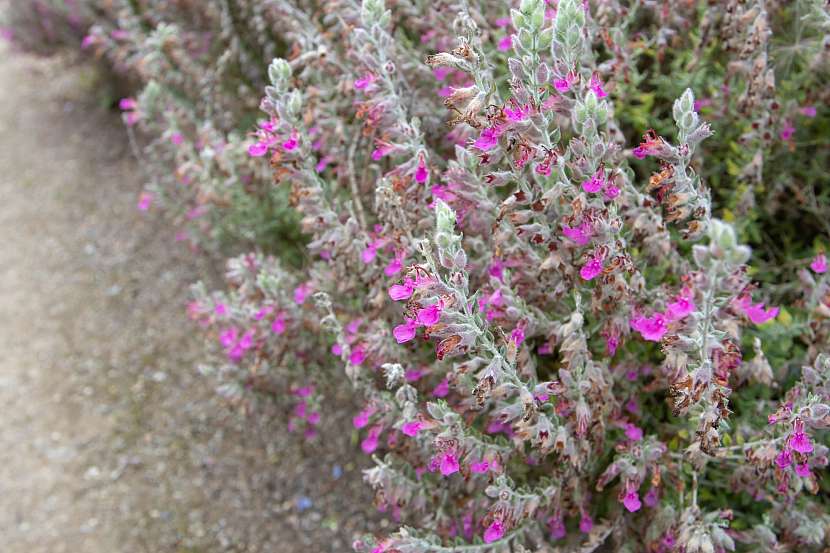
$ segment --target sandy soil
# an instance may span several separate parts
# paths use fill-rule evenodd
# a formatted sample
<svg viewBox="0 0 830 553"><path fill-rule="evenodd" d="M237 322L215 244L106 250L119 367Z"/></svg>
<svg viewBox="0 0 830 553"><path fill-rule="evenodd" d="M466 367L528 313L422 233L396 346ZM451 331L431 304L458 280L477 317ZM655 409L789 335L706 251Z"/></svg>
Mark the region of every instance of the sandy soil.
<svg viewBox="0 0 830 553"><path fill-rule="evenodd" d="M64 552L348 551L351 539L366 526L362 514L371 510L369 494L352 459L356 437L346 423L325 430L322 450L311 450L286 431L280 417L245 419L219 404L209 385L196 372L202 343L183 313L190 283L217 272L214 263L194 257L173 242L175 230L157 214L141 214L134 208L141 185L141 173L133 160L118 116L102 107L100 88L93 70L58 59L34 59L0 50L0 263L0 535L4 553ZM349 421L348 413L334 411L329 420Z"/></svg>

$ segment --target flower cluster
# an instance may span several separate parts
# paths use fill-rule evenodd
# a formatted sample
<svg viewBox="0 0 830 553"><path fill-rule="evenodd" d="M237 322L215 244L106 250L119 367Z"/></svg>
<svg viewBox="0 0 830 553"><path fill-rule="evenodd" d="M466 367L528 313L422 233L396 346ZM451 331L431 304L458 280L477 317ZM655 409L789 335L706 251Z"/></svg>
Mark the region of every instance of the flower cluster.
<svg viewBox="0 0 830 553"><path fill-rule="evenodd" d="M325 394L348 385L361 407L352 420L362 451L376 463L363 474L382 508L400 527L388 535L363 537L354 548L373 553L598 550L683 552L817 550L828 544L826 465L830 396L830 273L819 233L793 241L793 261L777 269L768 259L776 234L753 206L755 196L780 185L762 170L784 151L804 167L828 158L825 150L802 151L801 141L825 128L828 9L823 2L675 3L559 0L402 2L222 0L202 9L199 2L128 2L92 28L85 46L137 70L145 88L120 106L148 167L151 185L138 202L141 210L161 205L188 225L186 238L207 245L226 229L255 252L230 259L225 293L195 285L189 312L208 337L211 361L202 367L229 402L251 412L263 405L285 403L289 426L312 440L325 420ZM799 166L774 176L799 194L795 213L807 213L810 230L826 224L827 177ZM772 61L779 52L770 32L792 24L805 41L789 71ZM776 89L777 65L786 84Z"/></svg>

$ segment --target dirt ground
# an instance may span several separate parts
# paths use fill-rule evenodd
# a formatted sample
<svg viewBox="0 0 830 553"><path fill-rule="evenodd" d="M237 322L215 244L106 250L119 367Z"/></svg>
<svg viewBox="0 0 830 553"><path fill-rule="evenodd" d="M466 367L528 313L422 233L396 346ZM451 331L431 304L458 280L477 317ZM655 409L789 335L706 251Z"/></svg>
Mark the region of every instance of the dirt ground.
<svg viewBox="0 0 830 553"><path fill-rule="evenodd" d="M210 383L196 373L202 341L184 314L190 283L217 273L215 262L196 258L174 242L175 229L157 213L141 214L135 207L142 181L118 116L102 106L99 82L93 69L60 59L34 59L0 49L0 276L0 549L7 553L85 552L349 551L351 540L366 527L364 514L372 511L370 495L353 460L356 437L345 422L324 430L321 449L311 450L286 430L281 417L244 418L219 404ZM333 408L327 420L349 421L349 413Z"/></svg>

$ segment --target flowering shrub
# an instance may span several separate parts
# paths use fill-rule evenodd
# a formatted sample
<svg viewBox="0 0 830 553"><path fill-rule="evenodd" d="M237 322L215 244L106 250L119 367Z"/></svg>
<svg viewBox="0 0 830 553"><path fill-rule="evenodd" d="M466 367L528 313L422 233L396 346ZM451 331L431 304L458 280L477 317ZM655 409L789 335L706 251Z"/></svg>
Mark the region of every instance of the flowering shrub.
<svg viewBox="0 0 830 553"><path fill-rule="evenodd" d="M495 6L458 4L452 30L428 20L415 22L405 6L389 12L380 1L336 2L313 42L326 60L297 54L296 63L277 59L269 66L263 120L248 153L272 160L280 187L290 186L311 256L301 294L313 293L316 307L289 297L301 280L286 280L272 310L301 335L291 338L268 333L266 324L251 332L313 364L323 380L337 378L321 354L331 348L366 405L353 421L377 466L365 472L380 505L404 525L394 535L365 538L355 546L366 551L489 551L523 545L545 550L553 544L588 551L610 543L615 550L722 551L743 547L772 551L786 544L817 547L826 542L826 503L815 500L828 451L822 440L828 420L826 313L828 294L824 257L801 261L805 298L785 312L770 305L750 280L751 249L739 242L734 225L712 217L712 199L701 175L703 144L713 133L690 89L672 103L673 132L645 131L643 141L628 146L615 116L614 79L594 46L604 36L601 24L582 3L562 0L554 10L532 0L502 15ZM274 295L264 292L267 275L285 279L270 259L256 259L248 269L260 271L255 287L233 286L257 292L238 310L256 314ZM248 362L232 358L239 343L227 340L227 365L248 376L276 357L258 346ZM763 350L768 341L806 363L797 379L792 357L772 367ZM421 30L431 75L402 33ZM650 163L655 171L645 186L628 165ZM202 291L197 309L216 309ZM344 67L354 91L340 89ZM441 95L452 129L442 126ZM231 276L240 273L238 259L230 265ZM497 30L510 26L509 42Z"/></svg>
<svg viewBox="0 0 830 553"><path fill-rule="evenodd" d="M236 256L228 264L228 292L211 292L197 284L189 313L208 333L212 354L202 370L217 380L220 393L251 411L267 396L288 401L291 426L311 439L326 416L322 397L346 378L364 405L352 421L375 464L364 476L377 493L377 505L401 524L391 535L364 537L356 550L382 552L553 550L678 551L682 552L816 550L828 546L827 428L830 420L830 279L818 229L826 224L826 107L828 6L821 2L630 3L524 0L511 7L495 1L389 2L223 2L132 2L116 17L125 41L98 25L87 44L140 71L147 84L137 99L122 102L125 120L151 134L142 154L155 183L138 201L141 209L161 200L184 219L197 209L194 241L218 238L219 229L269 251ZM764 233L779 229L770 220L782 211L806 226L781 225L788 249L785 271L771 264L782 256ZM305 237L304 258L286 252L295 224ZM804 195L783 207L754 205L779 198L785 188ZM253 111L258 86L264 89L258 121Z"/></svg>

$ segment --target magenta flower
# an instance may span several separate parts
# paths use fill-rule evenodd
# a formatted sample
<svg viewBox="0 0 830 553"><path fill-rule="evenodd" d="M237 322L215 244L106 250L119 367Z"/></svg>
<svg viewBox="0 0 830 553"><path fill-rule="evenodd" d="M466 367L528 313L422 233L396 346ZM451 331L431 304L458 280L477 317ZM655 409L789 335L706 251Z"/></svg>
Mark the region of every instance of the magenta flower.
<svg viewBox="0 0 830 553"><path fill-rule="evenodd" d="M447 379L445 378L433 389L432 394L435 397L446 397L449 392L449 385Z"/></svg>
<svg viewBox="0 0 830 553"><path fill-rule="evenodd" d="M582 189L589 193L598 193L605 185L605 171L604 167L600 167L591 177L582 183Z"/></svg>
<svg viewBox="0 0 830 553"><path fill-rule="evenodd" d="M514 100L512 100L514 108L505 107L503 111L508 120L515 122L520 122L526 120L531 113L532 109L530 104L520 105Z"/></svg>
<svg viewBox="0 0 830 553"><path fill-rule="evenodd" d="M589 242L593 234L593 229L591 224L585 221L579 225L574 227L570 227L567 225L563 225L563 235L571 240L580 246L583 246Z"/></svg>
<svg viewBox="0 0 830 553"><path fill-rule="evenodd" d="M378 161L393 151L396 148L391 144L386 142L379 139L375 140L376 145L376 149L373 151L371 156L374 161Z"/></svg>
<svg viewBox="0 0 830 553"><path fill-rule="evenodd" d="M659 342L667 331L666 320L663 314L656 313L650 317L637 316L630 321L631 327L640 333L645 340L650 341Z"/></svg>
<svg viewBox="0 0 830 553"><path fill-rule="evenodd" d="M374 82L378 79L374 74L370 73L366 73L364 76L354 81L354 88L358 90L362 90L368 92L375 88Z"/></svg>
<svg viewBox="0 0 830 553"><path fill-rule="evenodd" d="M511 332L510 338L517 347L523 343L525 339L524 325L520 322Z"/></svg>
<svg viewBox="0 0 830 553"><path fill-rule="evenodd" d="M788 443L792 450L805 454L811 453L813 450L813 445L809 436L802 431L797 431L789 437Z"/></svg>
<svg viewBox="0 0 830 553"><path fill-rule="evenodd" d="M429 173L422 153L419 157L419 162L415 174L415 178L416 182L422 184L426 182L429 176Z"/></svg>
<svg viewBox="0 0 830 553"><path fill-rule="evenodd" d="M401 431L406 435L412 437L416 436L423 428L424 424L420 421L413 421L402 424Z"/></svg>
<svg viewBox="0 0 830 553"><path fill-rule="evenodd" d="M595 94L599 98L603 98L607 96L607 94L603 88L603 84L599 77L597 73L594 73L591 78L589 87Z"/></svg>
<svg viewBox="0 0 830 553"><path fill-rule="evenodd" d="M609 180L608 184L604 190L603 193L606 200L610 201L618 197L621 192L620 188L613 184Z"/></svg>
<svg viewBox="0 0 830 553"><path fill-rule="evenodd" d="M668 304L666 312L666 316L669 321L679 320L691 314L695 309L695 305L692 298L686 292L676 297L674 301Z"/></svg>
<svg viewBox="0 0 830 553"><path fill-rule="evenodd" d="M499 540L504 536L505 530L502 522L498 520L494 520L488 527L485 531L483 538L484 538L485 543L492 543Z"/></svg>
<svg viewBox="0 0 830 553"><path fill-rule="evenodd" d="M286 329L286 320L284 314L279 314L275 320L271 323L271 329L273 333L279 335L284 333Z"/></svg>
<svg viewBox="0 0 830 553"><path fill-rule="evenodd" d="M594 523L591 517L588 513L582 513L582 515L579 524L579 530L583 533L587 534L591 532Z"/></svg>
<svg viewBox="0 0 830 553"><path fill-rule="evenodd" d="M440 462L440 471L443 476L448 476L459 471L460 466L457 457L453 453L447 452L442 455Z"/></svg>
<svg viewBox="0 0 830 553"><path fill-rule="evenodd" d="M405 343L412 340L415 336L418 325L415 319L406 318L406 323L396 326L393 330L393 335L398 343Z"/></svg>
<svg viewBox="0 0 830 553"><path fill-rule="evenodd" d="M253 144L248 147L248 154L252 157L260 157L265 155L268 151L268 145L264 142L260 141Z"/></svg>
<svg viewBox="0 0 830 553"><path fill-rule="evenodd" d="M499 40L498 45L498 49L504 52L509 51L512 47L512 35L508 35Z"/></svg>
<svg viewBox="0 0 830 553"><path fill-rule="evenodd" d="M576 75L572 74L569 74L564 78L555 79L553 82L554 87L558 92L563 93L567 92L576 81L577 79Z"/></svg>
<svg viewBox="0 0 830 553"><path fill-rule="evenodd" d="M790 450L785 448L778 455L775 460L778 467L782 469L786 468L790 466L792 462L792 456Z"/></svg>
<svg viewBox="0 0 830 553"><path fill-rule="evenodd" d="M129 111L137 109L138 105L137 101L131 97L123 98L119 101L119 108L123 111Z"/></svg>
<svg viewBox="0 0 830 553"><path fill-rule="evenodd" d="M357 429L363 428L367 425L372 414L374 414L374 409L368 407L361 411L353 417L353 426Z"/></svg>
<svg viewBox="0 0 830 553"><path fill-rule="evenodd" d="M806 462L796 465L795 470L796 474L801 477L807 478L811 476L811 472L808 464L809 463Z"/></svg>
<svg viewBox="0 0 830 553"><path fill-rule="evenodd" d="M138 210L143 211L147 211L151 205L154 199L152 194L148 192L144 192L140 194L137 206Z"/></svg>
<svg viewBox="0 0 830 553"><path fill-rule="evenodd" d="M290 134L288 139L282 143L282 146L285 151L291 151L297 148L299 144L299 135L296 130L292 130Z"/></svg>
<svg viewBox="0 0 830 553"><path fill-rule="evenodd" d="M403 268L403 262L405 258L405 252L401 251L397 251L393 260L391 260L384 270L384 274L387 276L392 276L399 273Z"/></svg>
<svg viewBox="0 0 830 553"><path fill-rule="evenodd" d="M784 141L789 141L793 136L796 129L789 121L785 121L784 125L779 134L781 139Z"/></svg>
<svg viewBox="0 0 830 553"><path fill-rule="evenodd" d="M591 258L580 270L580 275L583 280L589 281L593 279L601 273L603 269L603 265L602 258L598 255Z"/></svg>
<svg viewBox="0 0 830 553"><path fill-rule="evenodd" d="M472 473L482 474L488 472L490 465L486 460L481 460L483 461L471 463L470 468Z"/></svg>
<svg viewBox="0 0 830 553"><path fill-rule="evenodd" d="M548 519L547 523L550 531L550 537L552 541L560 540L566 536L567 532L562 516L558 514Z"/></svg>
<svg viewBox="0 0 830 553"><path fill-rule="evenodd" d="M816 116L817 114L817 110L815 106L809 105L811 106L804 106L799 109L799 112L803 115L807 117L812 118Z"/></svg>
<svg viewBox="0 0 830 553"><path fill-rule="evenodd" d="M772 307L764 310L764 303L753 304L749 295L744 295L733 302L754 324L760 325L774 318L779 314L779 307Z"/></svg>
<svg viewBox="0 0 830 553"><path fill-rule="evenodd" d="M180 145L184 142L184 138L182 134L177 132L173 133L170 137L171 142L175 145Z"/></svg>
<svg viewBox="0 0 830 553"><path fill-rule="evenodd" d="M635 512L640 509L642 505L638 494L636 489L628 488L623 498L622 502L626 509L630 512Z"/></svg>
<svg viewBox="0 0 830 553"><path fill-rule="evenodd" d="M553 84L555 88L558 92L563 93L567 92L570 88L571 84L567 79L555 79Z"/></svg>
<svg viewBox="0 0 830 553"><path fill-rule="evenodd" d="M295 288L294 293L294 300L296 304L301 305L304 303L312 291L311 287L308 283L304 283Z"/></svg>
<svg viewBox="0 0 830 553"><path fill-rule="evenodd" d="M475 148L484 151L490 150L498 145L499 138L503 132L497 127L489 127L482 130L478 139L473 144Z"/></svg>
<svg viewBox="0 0 830 553"><path fill-rule="evenodd" d="M389 296L395 301L401 301L410 298L415 288L415 282L411 279L407 278L403 284L398 284L394 285L389 288Z"/></svg>
<svg viewBox="0 0 830 553"><path fill-rule="evenodd" d="M828 267L826 257L824 253L818 253L811 263L810 267L814 272L818 274L822 274L826 272Z"/></svg>
<svg viewBox="0 0 830 553"><path fill-rule="evenodd" d="M653 487L652 486L646 494L643 499L643 501L648 507L653 508L657 505L659 498L657 488Z"/></svg>
<svg viewBox="0 0 830 553"><path fill-rule="evenodd" d="M349 358L349 362L354 365L359 365L363 363L367 356L367 354L363 345L356 345L351 351Z"/></svg>
<svg viewBox="0 0 830 553"><path fill-rule="evenodd" d="M439 302L418 310L417 315L417 320L421 325L430 326L437 324L440 318L443 306L441 300Z"/></svg>
<svg viewBox="0 0 830 553"><path fill-rule="evenodd" d="M635 425L631 423L625 423L625 435L631 440L636 441L640 441L643 437L643 433L642 429Z"/></svg>
<svg viewBox="0 0 830 553"><path fill-rule="evenodd" d="M383 429L383 425L376 425L371 428L368 433L366 438L361 442L361 448L365 454L370 454L376 450L378 446L378 440L381 433Z"/></svg>

